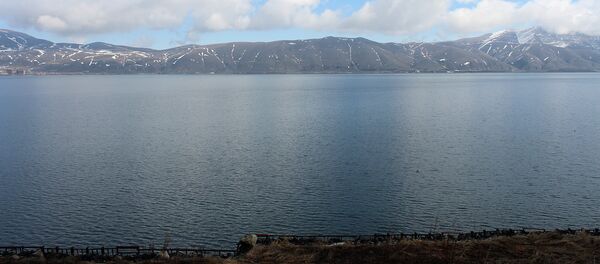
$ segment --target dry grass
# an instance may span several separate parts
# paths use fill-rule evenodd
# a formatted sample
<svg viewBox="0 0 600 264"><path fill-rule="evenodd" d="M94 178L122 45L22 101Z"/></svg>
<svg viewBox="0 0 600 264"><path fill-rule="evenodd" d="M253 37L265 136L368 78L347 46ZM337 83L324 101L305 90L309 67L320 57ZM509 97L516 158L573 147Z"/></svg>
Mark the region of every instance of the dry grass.
<svg viewBox="0 0 600 264"><path fill-rule="evenodd" d="M593 263L600 263L600 238L584 234L572 235L562 235L555 233L544 233L542 234L531 234L527 236L502 237L485 240L456 242L452 241L412 241L408 240L393 244L369 245L348 245L328 247L323 245L301 246L291 245L284 242L265 247L260 246L251 251L244 259L239 259L238 263L367 263Z"/></svg>
<svg viewBox="0 0 600 264"><path fill-rule="evenodd" d="M337 263L342 264L371 263L495 263L579 263L600 264L600 238L585 234L569 235L563 235L556 233L543 233L524 236L501 237L485 240L463 241L416 241L406 240L394 243L385 243L378 245L343 245L331 246L320 244L300 246L291 244L284 241L267 246L258 246L249 252L246 256L232 259L208 258L172 258L168 260L151 260L141 261L137 263L195 263L218 264L275 263ZM0 257L0 263L24 263L41 262L35 259L14 259L10 257ZM75 258L53 259L48 256L47 263L83 263ZM123 260L112 259L107 263L131 263Z"/></svg>

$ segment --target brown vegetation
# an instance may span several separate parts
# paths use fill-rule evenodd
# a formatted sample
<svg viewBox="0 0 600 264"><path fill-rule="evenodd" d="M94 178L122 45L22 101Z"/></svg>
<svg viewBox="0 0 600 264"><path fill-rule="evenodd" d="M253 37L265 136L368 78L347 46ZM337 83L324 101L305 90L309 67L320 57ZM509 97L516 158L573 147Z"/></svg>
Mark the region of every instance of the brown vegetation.
<svg viewBox="0 0 600 264"><path fill-rule="evenodd" d="M523 236L500 237L483 240L456 241L448 240L439 241L405 240L387 243L364 245L343 244L327 245L323 244L303 245L294 245L285 241L276 242L267 246L260 245L252 249L246 256L227 259L215 258L188 258L173 257L169 259L162 259L138 260L139 263L205 263L209 264L282 263L439 263L588 263L592 264L600 263L600 237L595 237L584 233L572 235L555 233L535 233ZM24 258L18 259L11 256L0 257L0 263L30 263L34 262L61 263L82 263L79 259L73 258L53 259L49 256L43 261L38 258ZM108 263L129 263L121 259L109 259Z"/></svg>

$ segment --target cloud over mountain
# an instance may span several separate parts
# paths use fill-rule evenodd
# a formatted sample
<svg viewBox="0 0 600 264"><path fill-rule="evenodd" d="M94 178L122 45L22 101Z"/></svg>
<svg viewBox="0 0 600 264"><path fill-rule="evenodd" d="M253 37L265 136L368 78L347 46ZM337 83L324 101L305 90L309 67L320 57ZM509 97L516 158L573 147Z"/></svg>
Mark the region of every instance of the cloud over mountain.
<svg viewBox="0 0 600 264"><path fill-rule="evenodd" d="M21 0L17 1L2 1L0 11L0 20L19 28L34 28L38 30L69 36L82 36L100 33L125 32L142 29L176 30L187 24L187 30L198 33L231 30L263 30L292 28L344 32L371 32L394 35L428 31L434 28L452 34L483 32L500 28L522 27L535 24L555 33L579 32L596 35L600 34L600 0L461 0L375 0L361 1L349 12L338 7L331 7L325 0L173 0L169 1L155 0Z"/></svg>
<svg viewBox="0 0 600 264"><path fill-rule="evenodd" d="M21 1L3 1L0 16L12 24L23 27L33 27L37 29L66 35L73 34L77 35L84 34L134 30L139 28L162 29L168 29L178 27L189 17L194 21L194 26L200 30L224 30L248 27L249 15L253 8L250 0L174 0L170 1L152 0L56 0L52 1L40 0L23 0Z"/></svg>
<svg viewBox="0 0 600 264"><path fill-rule="evenodd" d="M600 21L600 1L594 0L580 0L576 1L568 0L531 0L520 3L515 1L501 0L480 0L472 7L458 8L449 12L445 22L450 30L458 32L483 32L500 28L517 27L520 25L539 25L550 31L561 34L578 32L593 35L600 35L600 27L597 26Z"/></svg>
<svg viewBox="0 0 600 264"><path fill-rule="evenodd" d="M450 6L450 2L446 0L431 0L427 1L415 0L375 0L367 2L357 11L347 18L342 25L342 29L347 29L359 31L368 31L390 33L396 34L403 33L410 33L425 30L437 23L439 18L443 16Z"/></svg>

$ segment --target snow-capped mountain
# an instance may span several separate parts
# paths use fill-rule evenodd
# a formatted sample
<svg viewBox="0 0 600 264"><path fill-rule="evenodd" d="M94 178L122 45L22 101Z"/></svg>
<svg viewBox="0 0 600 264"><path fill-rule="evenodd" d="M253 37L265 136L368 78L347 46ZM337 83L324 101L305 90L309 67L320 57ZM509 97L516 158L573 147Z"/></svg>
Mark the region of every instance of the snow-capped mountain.
<svg viewBox="0 0 600 264"><path fill-rule="evenodd" d="M519 42L522 44L544 44L563 48L572 47L570 48L578 47L600 49L600 37L594 36L590 36L578 33L565 34L561 35L548 32L538 27L516 32L518 36Z"/></svg>
<svg viewBox="0 0 600 264"><path fill-rule="evenodd" d="M547 32L539 27L520 31L502 31L477 37L445 42L427 43L379 43L362 38L345 38L329 37L318 39L250 43L244 42L207 45L190 45L164 50L157 50L114 45L106 43L77 44L65 43L55 43L10 30L0 30L0 73L20 71L43 74L48 73L107 73L118 74L141 73L334 73L361 72L510 72L533 71L600 71L600 38L581 34L560 35Z"/></svg>
<svg viewBox="0 0 600 264"><path fill-rule="evenodd" d="M600 38L598 37L584 35L579 33L562 35L550 33L538 27L518 31L512 31L506 30L484 35L479 37L459 40L454 42L457 45L461 46L471 52L482 52L501 62L509 65L521 71L598 71L598 64L600 64Z"/></svg>
<svg viewBox="0 0 600 264"><path fill-rule="evenodd" d="M0 51L19 51L27 49L38 48L47 48L53 44L48 41L35 38L23 33L12 31L0 29Z"/></svg>
<svg viewBox="0 0 600 264"><path fill-rule="evenodd" d="M548 32L538 26L524 30L518 31L504 30L484 35L479 37L460 40L458 42L487 44L485 43L501 42L511 44L543 44L562 48L575 47L586 47L598 49L600 48L600 37L596 36L590 36L578 33L564 34L556 34Z"/></svg>

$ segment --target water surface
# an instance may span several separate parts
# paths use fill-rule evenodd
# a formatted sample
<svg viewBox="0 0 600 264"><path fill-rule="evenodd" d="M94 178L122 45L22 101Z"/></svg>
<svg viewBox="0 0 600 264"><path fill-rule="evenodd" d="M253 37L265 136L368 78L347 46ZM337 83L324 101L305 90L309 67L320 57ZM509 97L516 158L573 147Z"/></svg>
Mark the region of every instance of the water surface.
<svg viewBox="0 0 600 264"><path fill-rule="evenodd" d="M165 236L170 236L176 246L229 247L244 233L350 234L383 232L452 231L524 227L563 228L598 227L600 215L600 74L426 74L418 75L269 75L247 76L73 76L0 78L0 244L76 245L161 244Z"/></svg>

